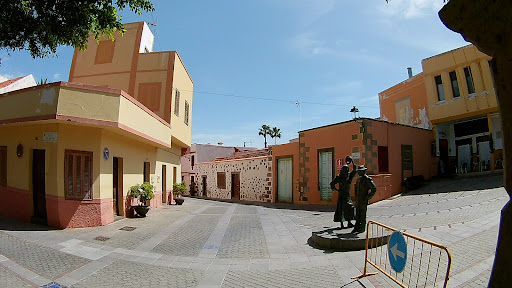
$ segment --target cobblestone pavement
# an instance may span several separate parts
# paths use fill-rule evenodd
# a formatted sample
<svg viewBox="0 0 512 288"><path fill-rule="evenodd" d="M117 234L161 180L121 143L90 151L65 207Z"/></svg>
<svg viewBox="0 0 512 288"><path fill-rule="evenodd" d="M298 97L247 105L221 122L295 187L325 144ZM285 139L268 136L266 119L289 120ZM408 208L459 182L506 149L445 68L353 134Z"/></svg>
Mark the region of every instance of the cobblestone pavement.
<svg viewBox="0 0 512 288"><path fill-rule="evenodd" d="M334 213L287 209L187 198L183 206L166 206L150 211L147 218L123 219L102 227L59 230L12 220L0 216L0 285L10 287L38 287L53 281L71 287L378 287L398 287L395 283L381 273L358 280L350 279L363 271L364 251L335 252L316 249L307 244L312 232L336 226L332 219ZM503 187L501 176L432 181L420 189L369 205L368 218L412 234L447 246L451 251L453 259L449 287L486 287L491 271L498 232L500 212L508 197Z"/></svg>

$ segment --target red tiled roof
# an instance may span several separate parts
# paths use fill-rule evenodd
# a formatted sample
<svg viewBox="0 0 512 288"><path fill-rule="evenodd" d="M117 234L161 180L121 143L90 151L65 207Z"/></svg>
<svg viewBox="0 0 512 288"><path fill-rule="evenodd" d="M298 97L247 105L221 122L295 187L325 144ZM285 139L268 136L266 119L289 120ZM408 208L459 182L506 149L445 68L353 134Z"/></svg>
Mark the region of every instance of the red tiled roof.
<svg viewBox="0 0 512 288"><path fill-rule="evenodd" d="M238 159L251 158L265 156L270 156L270 150L268 149L261 149L259 150L253 150L237 152L234 155L226 157L217 158L212 162L217 162L221 161Z"/></svg>
<svg viewBox="0 0 512 288"><path fill-rule="evenodd" d="M19 80L27 76L23 76L13 79L8 80L0 83L0 88L2 88L6 87Z"/></svg>

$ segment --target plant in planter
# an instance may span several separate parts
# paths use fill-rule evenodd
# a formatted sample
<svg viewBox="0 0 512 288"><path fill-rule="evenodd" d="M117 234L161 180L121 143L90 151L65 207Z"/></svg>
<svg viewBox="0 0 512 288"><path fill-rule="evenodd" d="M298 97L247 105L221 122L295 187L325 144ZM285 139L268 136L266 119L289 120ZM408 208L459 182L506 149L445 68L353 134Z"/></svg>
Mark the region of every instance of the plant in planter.
<svg viewBox="0 0 512 288"><path fill-rule="evenodd" d="M139 217L145 217L150 208L146 202L154 198L155 198L154 192L154 186L147 182L142 183L144 184L137 184L130 187L128 195L134 198L138 198L140 204L136 206L132 206L136 212Z"/></svg>
<svg viewBox="0 0 512 288"><path fill-rule="evenodd" d="M173 193L174 199L177 205L182 205L184 201L184 200L181 196L187 192L187 186L185 182L181 182L183 183L177 183L173 184Z"/></svg>

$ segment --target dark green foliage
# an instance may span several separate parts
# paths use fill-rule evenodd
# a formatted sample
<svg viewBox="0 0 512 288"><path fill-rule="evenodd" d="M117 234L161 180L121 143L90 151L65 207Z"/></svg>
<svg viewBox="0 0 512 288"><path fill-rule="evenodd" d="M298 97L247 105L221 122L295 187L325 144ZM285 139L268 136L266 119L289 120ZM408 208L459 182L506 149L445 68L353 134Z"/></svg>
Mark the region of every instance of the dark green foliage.
<svg viewBox="0 0 512 288"><path fill-rule="evenodd" d="M137 184L133 186L131 186L129 190L128 195L134 198L139 198L140 204L140 205L144 205L144 203L148 200L155 198L155 196L153 192L155 187L148 182L144 182L143 184Z"/></svg>
<svg viewBox="0 0 512 288"><path fill-rule="evenodd" d="M13 0L11 1L3 1L0 11L0 47L13 50L27 49L33 57L44 57L55 53L58 46L62 45L78 47L82 50L86 49L89 33L93 33L96 39L103 35L112 38L115 31L124 32L124 27L117 12L127 7L135 13L140 14L144 11L153 11L154 7L150 0L47 0Z"/></svg>

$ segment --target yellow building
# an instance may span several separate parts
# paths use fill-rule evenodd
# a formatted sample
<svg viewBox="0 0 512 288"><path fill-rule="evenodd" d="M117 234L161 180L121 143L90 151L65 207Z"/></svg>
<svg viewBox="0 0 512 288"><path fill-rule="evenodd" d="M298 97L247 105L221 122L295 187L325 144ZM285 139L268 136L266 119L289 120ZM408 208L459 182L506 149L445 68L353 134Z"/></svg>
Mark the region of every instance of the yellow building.
<svg viewBox="0 0 512 288"><path fill-rule="evenodd" d="M490 66L491 57L477 50L475 46L469 45L422 60L422 65L427 95L428 111L428 117L434 127L436 142L436 155L439 159L440 174L447 173L462 173L476 171L494 170L501 167L503 156L503 144L501 122Z"/></svg>
<svg viewBox="0 0 512 288"><path fill-rule="evenodd" d="M0 201L0 214L26 221L35 220L46 222L51 226L63 228L104 225L113 222L114 215L129 216L131 203L127 196L128 187L138 183L149 182L155 186L155 199L151 200L151 207L158 207L167 202L168 195L180 174L180 158L182 149L190 148L192 95L193 83L177 52L152 52L153 35L144 22L126 24L127 31L124 36L116 35L115 41L101 40L98 45L91 36L88 51L75 51L69 78L70 82L60 82L28 88L0 95L0 135L5 135L0 138L0 193L6 201Z"/></svg>

